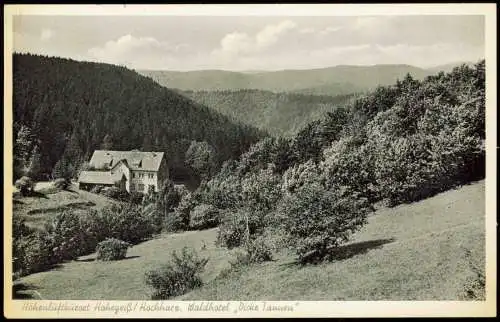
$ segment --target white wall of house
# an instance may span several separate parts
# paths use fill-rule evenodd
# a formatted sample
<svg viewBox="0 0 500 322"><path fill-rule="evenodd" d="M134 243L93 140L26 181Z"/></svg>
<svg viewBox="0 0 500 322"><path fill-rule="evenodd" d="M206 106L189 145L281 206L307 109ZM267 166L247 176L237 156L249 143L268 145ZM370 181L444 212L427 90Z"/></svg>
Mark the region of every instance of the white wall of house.
<svg viewBox="0 0 500 322"><path fill-rule="evenodd" d="M158 192L160 188L158 180L158 172L148 171L132 170L131 173L130 185L131 191L137 191L145 193L149 192L149 186L154 186L155 192Z"/></svg>

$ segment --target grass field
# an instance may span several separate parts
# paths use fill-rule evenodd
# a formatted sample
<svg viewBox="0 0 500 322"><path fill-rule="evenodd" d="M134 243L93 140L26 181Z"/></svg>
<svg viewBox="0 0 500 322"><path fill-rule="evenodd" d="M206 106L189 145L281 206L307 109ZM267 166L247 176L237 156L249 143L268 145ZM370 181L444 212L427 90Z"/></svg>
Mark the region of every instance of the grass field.
<svg viewBox="0 0 500 322"><path fill-rule="evenodd" d="M169 260L171 251L192 245L202 255L210 258L203 276L204 286L177 298L181 300L392 300L457 300L466 279L471 273L465 254L466 250L470 250L474 258L484 266L485 211L484 180L410 205L403 205L390 209L382 209L369 218L369 222L350 243L339 250L335 261L302 267L296 265L292 257L279 257L274 261L248 267L231 273L223 278L216 277L228 265L231 255L227 250L214 247L217 229L161 236L156 239L134 246L129 250L127 259L115 262L94 262L94 254L66 264L54 270L23 277L22 281L28 289L24 292L36 298L51 299L105 299L110 300L149 299L149 290L143 281L145 272ZM208 247L201 251L203 243Z"/></svg>
<svg viewBox="0 0 500 322"><path fill-rule="evenodd" d="M115 201L103 196L78 189L74 184L66 190L60 191L53 188L49 182L38 182L35 187L35 192L32 196L22 197L14 197L13 202L13 216L17 216L25 218L27 225L33 228L42 228L45 222L56 214L64 210L85 211L91 208L100 209Z"/></svg>

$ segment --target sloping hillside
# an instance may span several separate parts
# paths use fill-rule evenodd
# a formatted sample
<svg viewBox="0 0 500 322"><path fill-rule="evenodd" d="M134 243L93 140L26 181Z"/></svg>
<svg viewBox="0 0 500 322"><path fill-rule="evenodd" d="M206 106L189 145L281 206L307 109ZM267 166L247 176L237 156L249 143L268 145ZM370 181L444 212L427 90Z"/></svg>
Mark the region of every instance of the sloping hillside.
<svg viewBox="0 0 500 322"><path fill-rule="evenodd" d="M29 275L20 279L26 289L23 293L36 299L84 299L129 300L148 299L149 290L144 283L144 274L149 270L169 261L171 251L187 245L196 248L202 256L210 257L203 279L206 285L175 299L183 300L457 300L467 278L472 274L469 261L465 255L466 249L471 251L472 259L484 268L484 238L485 200L484 181L480 181L410 205L403 205L390 209L381 209L369 218L368 223L349 244L340 248L336 260L319 265L297 266L291 257L285 254L276 257L275 261L250 266L240 271L219 275L227 266L232 257L231 251L213 246L218 229L168 235L134 246L129 250L127 259L111 263L93 261L94 254L63 265L57 270ZM201 251L203 243L208 247Z"/></svg>
<svg viewBox="0 0 500 322"><path fill-rule="evenodd" d="M471 267L472 263L478 265L484 273L485 249L485 203L484 180L410 205L402 205L392 209L382 209L369 218L369 222L355 237L352 241L335 252L333 262L307 266L302 268L293 263L290 257L285 256L275 261L253 266L231 273L225 277L212 281L201 289L195 290L179 298L183 300L364 300L458 300L468 277L474 277ZM471 251L472 262L467 258L466 251Z"/></svg>
<svg viewBox="0 0 500 322"><path fill-rule="evenodd" d="M322 117L325 113L345 104L353 95L341 95L333 97L324 95L318 95L287 93L276 93L268 91L258 90L226 90L224 91L180 91L180 93L199 103L207 106L235 120L241 121L267 132L276 135L284 135L289 136L296 133L307 124Z"/></svg>
<svg viewBox="0 0 500 322"><path fill-rule="evenodd" d="M215 148L219 165L224 160L236 157L252 143L265 134L247 125L234 123L224 116L173 91L159 85L150 79L124 67L99 63L81 62L65 59L25 54L13 54L14 121L14 143L22 129L25 141L21 146L15 145L16 170L20 162L29 160L36 154L39 159L39 168L33 175L48 174L62 157L76 169L84 160L88 160L93 151L103 145L116 150L126 150L137 149L163 151L171 168L177 169L176 174L185 171L184 156L191 140L206 141Z"/></svg>
<svg viewBox="0 0 500 322"><path fill-rule="evenodd" d="M43 229L46 223L55 216L65 210L69 210L78 213L83 213L91 209L99 210L118 202L114 200L101 195L78 189L76 184L72 184L67 190L60 190L55 188L53 183L49 182L38 182L35 186L35 193L31 195L22 198L15 193L13 200L13 218L17 218L24 219L29 228Z"/></svg>

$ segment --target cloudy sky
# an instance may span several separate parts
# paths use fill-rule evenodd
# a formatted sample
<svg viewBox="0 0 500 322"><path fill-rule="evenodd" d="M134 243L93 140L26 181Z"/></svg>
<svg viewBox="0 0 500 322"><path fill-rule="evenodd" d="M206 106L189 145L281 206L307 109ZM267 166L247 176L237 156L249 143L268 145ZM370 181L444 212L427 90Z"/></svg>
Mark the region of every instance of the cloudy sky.
<svg viewBox="0 0 500 322"><path fill-rule="evenodd" d="M484 57L485 30L483 16L366 16L352 17L340 16L308 17L286 16L281 17L259 16L222 17L193 16L36 16L23 15L13 17L14 51L37 53L55 56L125 65L134 69L192 70L205 69L246 70L268 70L318 68L339 65L407 64L423 67L465 61L476 61Z"/></svg>

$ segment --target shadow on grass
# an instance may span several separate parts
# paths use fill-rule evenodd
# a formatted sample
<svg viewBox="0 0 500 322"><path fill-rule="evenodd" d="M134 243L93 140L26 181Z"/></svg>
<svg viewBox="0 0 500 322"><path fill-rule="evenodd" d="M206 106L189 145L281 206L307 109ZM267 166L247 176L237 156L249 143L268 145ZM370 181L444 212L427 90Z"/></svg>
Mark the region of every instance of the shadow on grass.
<svg viewBox="0 0 500 322"><path fill-rule="evenodd" d="M342 260L347 259L353 257L357 255L364 254L371 250L380 248L384 245L395 241L395 238L391 238L387 239L380 239L354 243L332 249L325 257L326 260Z"/></svg>
<svg viewBox="0 0 500 322"><path fill-rule="evenodd" d="M33 197L40 198L49 199L46 195L46 194L36 191L31 191L33 192L30 192L28 196Z"/></svg>
<svg viewBox="0 0 500 322"><path fill-rule="evenodd" d="M22 201L17 199L13 199L13 204L26 204Z"/></svg>
<svg viewBox="0 0 500 322"><path fill-rule="evenodd" d="M79 262L95 262L99 261L95 258L87 258L85 259L77 259L74 261ZM119 261L127 260L141 257L137 255L133 255L135 256L129 256L125 258L118 260Z"/></svg>
<svg viewBox="0 0 500 322"><path fill-rule="evenodd" d="M78 191L71 189L67 188L65 191L75 194L79 195L77 194L79 194Z"/></svg>
<svg viewBox="0 0 500 322"><path fill-rule="evenodd" d="M24 299L38 299L39 301L40 297L39 296L35 296L35 292L32 291L34 291L38 289L38 288L31 284L29 284L21 282L14 282L13 286L12 287L12 297L14 300L19 299L23 300Z"/></svg>
<svg viewBox="0 0 500 322"><path fill-rule="evenodd" d="M303 259L285 263L280 265L287 267L302 266L308 264L319 264L324 262L337 261L344 260L359 255L364 254L374 249L380 249L383 245L394 242L396 238L390 238L388 239L381 239L359 242L354 243L332 248L327 250L326 253L320 254L316 252L311 252L305 256Z"/></svg>

